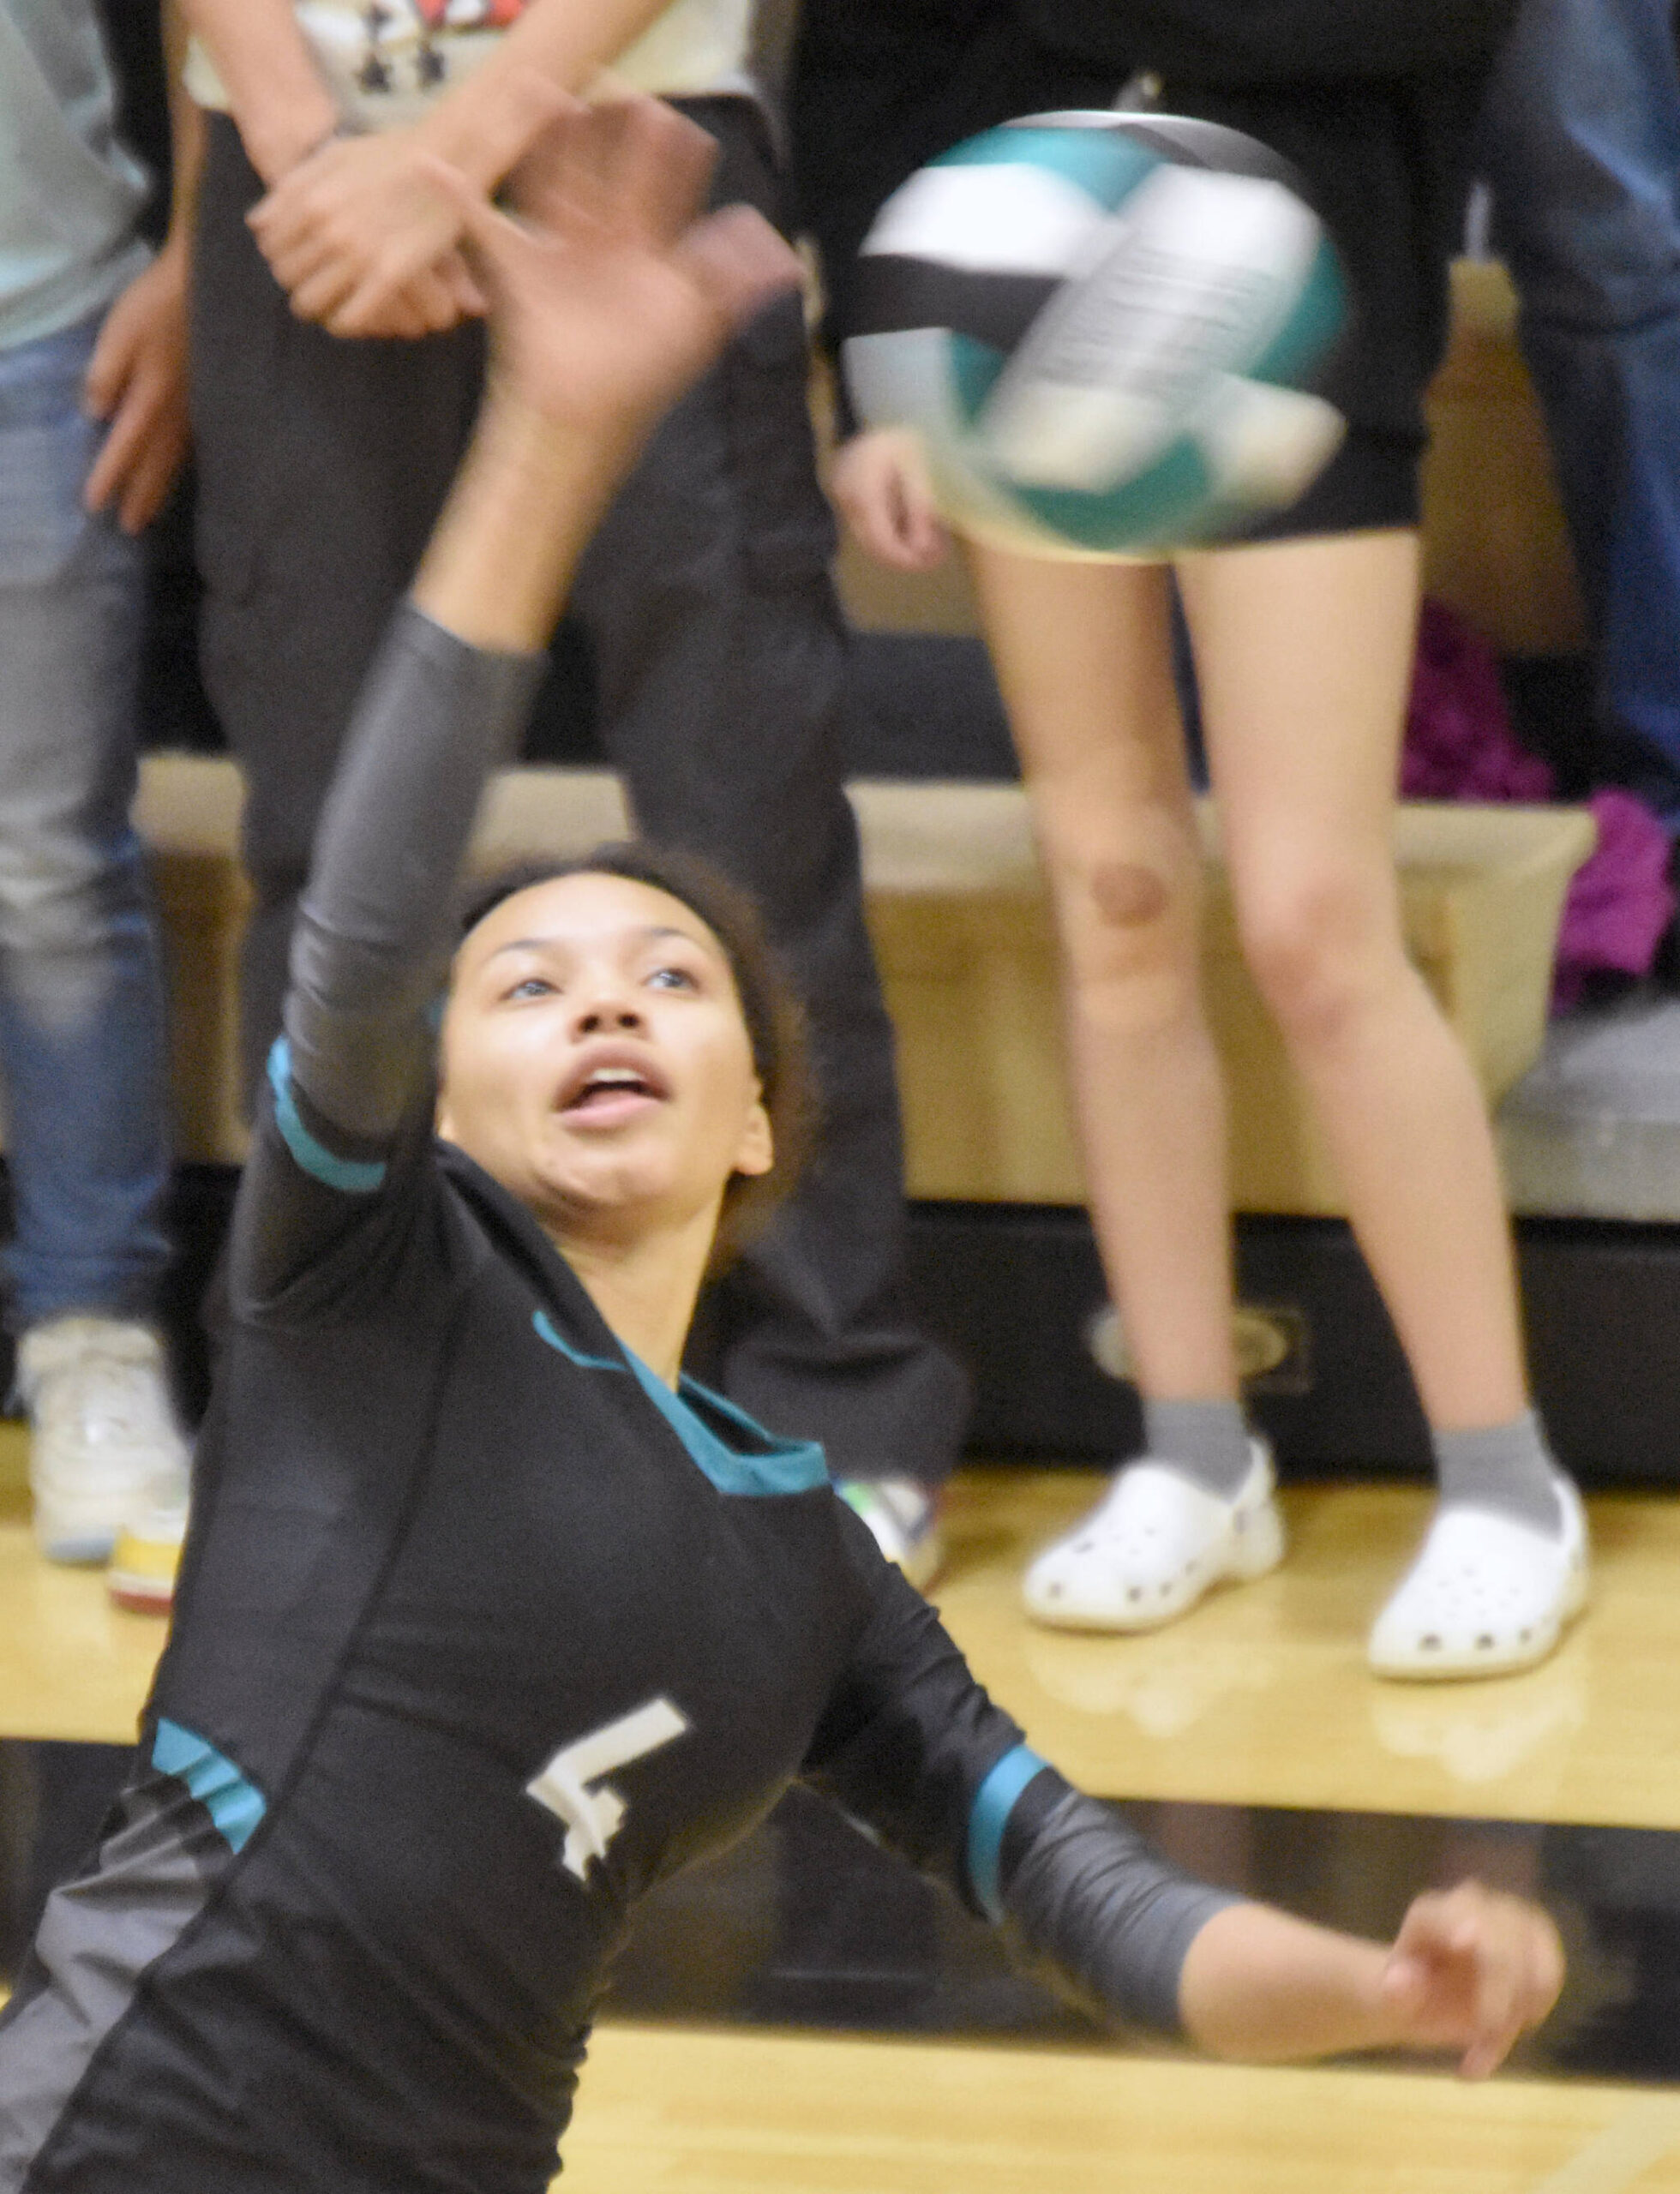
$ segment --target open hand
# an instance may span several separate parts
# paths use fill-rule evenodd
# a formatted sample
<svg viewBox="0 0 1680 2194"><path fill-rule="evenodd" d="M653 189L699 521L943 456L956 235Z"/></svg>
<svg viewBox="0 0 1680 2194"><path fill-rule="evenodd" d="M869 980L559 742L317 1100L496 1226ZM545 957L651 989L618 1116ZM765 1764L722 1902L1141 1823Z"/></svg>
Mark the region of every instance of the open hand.
<svg viewBox="0 0 1680 2194"><path fill-rule="evenodd" d="M556 423L596 432L657 414L707 364L731 331L772 293L800 280L796 255L757 213L739 206L697 221L716 147L704 131L654 99L639 99L566 111L544 133L513 177L518 219L497 212L463 179L439 163L434 178L454 200L475 273L492 302L492 390Z"/></svg>
<svg viewBox="0 0 1680 2194"><path fill-rule="evenodd" d="M1564 1969L1561 1943L1551 1919L1535 1905L1468 1881L1447 1892L1422 1895L1408 1909L1378 1983L1383 2009L1395 2023L1394 2039L1405 2047L1461 2050L1460 2071L1466 2077L1483 2077L1496 2070L1520 2035L1547 2017L1561 1989Z"/></svg>
<svg viewBox="0 0 1680 2194"><path fill-rule="evenodd" d="M185 455L190 436L188 415L186 269L185 248L170 247L123 290L106 312L85 378L83 402L87 413L108 423L108 432L84 487L83 501L91 512L115 502L120 524L130 535L141 532L162 507Z"/></svg>
<svg viewBox="0 0 1680 2194"><path fill-rule="evenodd" d="M905 429L875 429L855 435L837 451L830 471L830 490L857 541L872 556L891 567L907 571L932 571L944 560L949 544L920 443L914 434Z"/></svg>

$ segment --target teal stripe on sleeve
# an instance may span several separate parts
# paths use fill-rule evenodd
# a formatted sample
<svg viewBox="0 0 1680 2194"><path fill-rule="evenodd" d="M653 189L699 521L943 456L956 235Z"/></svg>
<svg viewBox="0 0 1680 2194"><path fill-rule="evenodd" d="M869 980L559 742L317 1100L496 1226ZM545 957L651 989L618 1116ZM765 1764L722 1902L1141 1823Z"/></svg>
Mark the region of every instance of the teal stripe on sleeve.
<svg viewBox="0 0 1680 2194"><path fill-rule="evenodd" d="M970 1814L967 1845L967 1864L969 1884L977 1903L994 1923L1003 1916L999 1869L1004 1837L1011 1813L1022 1792L1048 1764L1023 1743L1002 1756L989 1771L975 1795Z"/></svg>
<svg viewBox="0 0 1680 2194"><path fill-rule="evenodd" d="M276 1124L294 1160L303 1170L330 1188L344 1193L365 1195L375 1192L383 1185L388 1169L384 1161L355 1161L333 1154L311 1133L301 1117L292 1090L289 1046L285 1038L278 1038L269 1054L268 1075L274 1097Z"/></svg>
<svg viewBox="0 0 1680 2194"><path fill-rule="evenodd" d="M267 1801L232 1762L189 1729L164 1717L157 1723L152 1754L153 1765L160 1772L179 1779L207 1811L214 1825L234 1851L240 1850L265 1815Z"/></svg>

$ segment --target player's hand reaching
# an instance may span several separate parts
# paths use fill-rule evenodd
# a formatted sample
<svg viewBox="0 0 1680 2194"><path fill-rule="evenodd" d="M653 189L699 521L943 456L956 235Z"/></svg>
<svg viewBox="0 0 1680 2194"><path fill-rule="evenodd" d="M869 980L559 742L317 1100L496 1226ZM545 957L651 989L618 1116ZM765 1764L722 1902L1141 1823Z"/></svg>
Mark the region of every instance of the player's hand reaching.
<svg viewBox="0 0 1680 2194"><path fill-rule="evenodd" d="M568 110L546 130L515 175L516 219L494 210L465 179L440 162L433 178L456 204L473 272L490 302L491 365L475 438L417 574L411 600L428 615L472 646L525 651L546 644L573 572L601 512L656 421L763 299L800 279L798 260L761 216L741 207L696 220L716 149L705 132L656 100Z"/></svg>
<svg viewBox="0 0 1680 2194"><path fill-rule="evenodd" d="M1563 1980L1563 1956L1557 1930L1545 1913L1525 1900L1489 1891L1473 1881L1417 1898L1407 1914L1381 1975L1378 1993L1401 2047L1459 2050L1461 2072L1467 2077L1483 2077L1496 2070L1521 2034L1542 2021L1557 2000Z"/></svg>
<svg viewBox="0 0 1680 2194"><path fill-rule="evenodd" d="M799 281L798 259L761 215L741 206L697 220L716 149L706 133L657 100L637 99L590 107L577 105L555 119L514 175L515 219L501 213L441 163L434 179L454 198L475 273L492 303L492 396L515 399L553 423L594 432L657 414L705 366L732 333L769 295Z"/></svg>
<svg viewBox="0 0 1680 2194"><path fill-rule="evenodd" d="M1239 1903L1213 1915L1191 1944L1179 1979L1180 2012L1191 2037L1216 2055L1260 2061L1288 2061L1359 2049L1455 2050L1463 2075L1480 2078L1496 2069L1521 2033L1541 2023L1554 2005L1563 1979L1563 1957L1557 1930L1545 1913L1533 1903L1467 1882L1449 1891L1422 1895L1413 1903L1392 1945L1325 1929L1262 1904Z"/></svg>

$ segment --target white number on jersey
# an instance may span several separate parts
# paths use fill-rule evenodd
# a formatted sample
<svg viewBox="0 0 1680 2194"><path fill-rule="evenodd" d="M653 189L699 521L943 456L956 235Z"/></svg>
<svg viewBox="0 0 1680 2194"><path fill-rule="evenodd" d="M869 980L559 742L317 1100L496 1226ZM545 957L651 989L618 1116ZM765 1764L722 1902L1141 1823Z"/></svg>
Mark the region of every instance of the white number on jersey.
<svg viewBox="0 0 1680 2194"><path fill-rule="evenodd" d="M667 1698L661 1697L561 1748L526 1788L529 1794L567 1825L563 1862L579 1881L585 1880L590 1859L604 1860L608 1846L623 1821L627 1806L617 1792L598 1778L656 1750L685 1732L689 1723Z"/></svg>

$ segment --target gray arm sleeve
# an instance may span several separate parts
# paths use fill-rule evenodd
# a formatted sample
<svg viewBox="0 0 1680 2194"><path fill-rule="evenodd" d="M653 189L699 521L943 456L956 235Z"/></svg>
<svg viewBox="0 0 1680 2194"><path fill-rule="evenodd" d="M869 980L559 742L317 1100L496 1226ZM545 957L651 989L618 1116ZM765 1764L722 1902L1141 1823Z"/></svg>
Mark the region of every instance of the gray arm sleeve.
<svg viewBox="0 0 1680 2194"><path fill-rule="evenodd" d="M1045 1809L1008 1873L1003 1896L1003 1931L1017 1961L1083 2009L1175 2033L1180 2030L1178 1983L1188 1947L1208 1919L1241 1898L1194 1880L1162 1860L1108 1808L1074 1789L1050 1771L1031 1810Z"/></svg>
<svg viewBox="0 0 1680 2194"><path fill-rule="evenodd" d="M429 1010L442 986L455 941L454 890L486 780L520 738L546 658L476 650L406 602L396 613L363 691L316 842L312 869L294 932L285 1018L293 1080L315 1112L352 1137L376 1142L394 1134L429 1063Z"/></svg>

